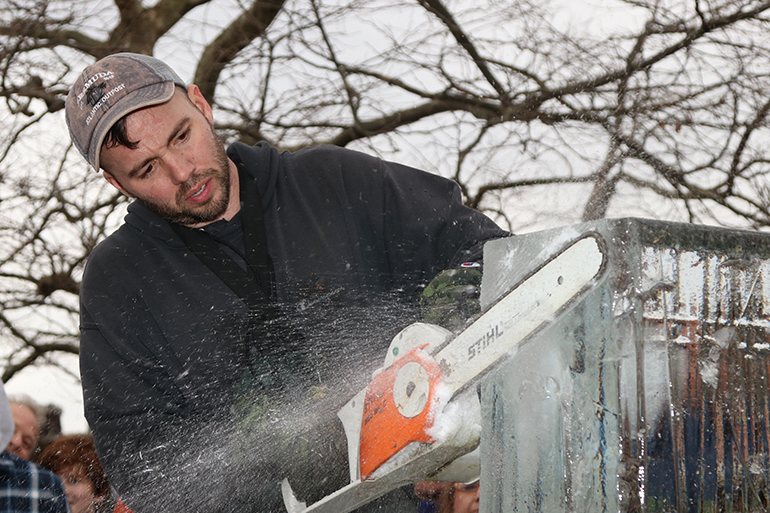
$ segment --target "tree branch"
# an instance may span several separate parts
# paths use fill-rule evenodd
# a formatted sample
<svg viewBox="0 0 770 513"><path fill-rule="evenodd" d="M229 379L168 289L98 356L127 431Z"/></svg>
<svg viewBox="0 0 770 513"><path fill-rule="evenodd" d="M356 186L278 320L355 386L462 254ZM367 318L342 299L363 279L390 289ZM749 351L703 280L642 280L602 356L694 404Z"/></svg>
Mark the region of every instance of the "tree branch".
<svg viewBox="0 0 770 513"><path fill-rule="evenodd" d="M79 354L79 348L76 344L56 343L35 345L29 344L27 347L33 350L23 359L13 364L9 364L5 369L2 375L2 380L4 383L11 379L16 374L20 371L32 365L40 358L50 353L61 352L75 355Z"/></svg>
<svg viewBox="0 0 770 513"><path fill-rule="evenodd" d="M487 60L481 56L470 39L465 33L449 11L440 0L417 0L420 4L439 18L450 31L458 43L470 56L479 70L488 82L494 89L505 104L508 97L508 93L489 68L487 64Z"/></svg>
<svg viewBox="0 0 770 513"><path fill-rule="evenodd" d="M194 78L194 82L200 89L205 98L213 105L215 98L215 93L220 75L225 66L231 62L239 52L248 46L255 39L264 35L266 29L281 10L286 0L253 0L249 8L245 11L220 33L218 37L207 46L197 66Z"/></svg>

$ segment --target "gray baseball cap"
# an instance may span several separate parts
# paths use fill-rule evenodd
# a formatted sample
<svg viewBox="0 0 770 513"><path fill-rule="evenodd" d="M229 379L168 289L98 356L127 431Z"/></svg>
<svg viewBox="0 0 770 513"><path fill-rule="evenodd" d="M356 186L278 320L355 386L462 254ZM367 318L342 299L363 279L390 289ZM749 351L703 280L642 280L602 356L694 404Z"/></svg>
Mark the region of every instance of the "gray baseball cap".
<svg viewBox="0 0 770 513"><path fill-rule="evenodd" d="M65 102L65 116L70 135L76 147L91 166L98 172L101 147L108 132L116 122L126 115L138 109L167 102L173 96L176 85L187 87L180 77L165 63L155 58L141 54L127 53L119 53L108 56L85 68L70 90Z"/></svg>

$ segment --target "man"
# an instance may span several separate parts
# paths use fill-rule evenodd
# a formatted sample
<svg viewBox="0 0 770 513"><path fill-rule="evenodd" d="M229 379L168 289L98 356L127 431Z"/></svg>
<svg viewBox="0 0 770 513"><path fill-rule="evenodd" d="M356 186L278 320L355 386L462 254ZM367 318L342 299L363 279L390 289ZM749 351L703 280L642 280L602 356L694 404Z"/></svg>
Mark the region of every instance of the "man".
<svg viewBox="0 0 770 513"><path fill-rule="evenodd" d="M19 513L69 513L70 510L61 481L52 473L14 454L9 449L0 453L0 511ZM17 429L14 416L2 383L0 383L0 447L11 446L11 440L15 435Z"/></svg>
<svg viewBox="0 0 770 513"><path fill-rule="evenodd" d="M214 133L212 109L195 85L187 86L166 64L144 55L118 54L105 58L84 70L67 97L66 116L72 139L87 161L121 192L134 199L123 226L96 248L88 260L81 288L81 366L86 414L110 479L133 511L281 511L278 481L287 476L301 499L311 503L345 484L347 472L345 441L334 413L371 377L393 335L416 317L418 294L438 271L480 258L482 241L508 235L483 215L463 206L457 185L439 177L341 148L319 147L286 154L261 143L251 147L236 142L225 151Z"/></svg>
<svg viewBox="0 0 770 513"><path fill-rule="evenodd" d="M25 460L30 460L31 456L37 447L39 432L39 426L35 410L35 405L29 401L10 401L10 407L14 424L14 431L11 439L7 446L7 451Z"/></svg>

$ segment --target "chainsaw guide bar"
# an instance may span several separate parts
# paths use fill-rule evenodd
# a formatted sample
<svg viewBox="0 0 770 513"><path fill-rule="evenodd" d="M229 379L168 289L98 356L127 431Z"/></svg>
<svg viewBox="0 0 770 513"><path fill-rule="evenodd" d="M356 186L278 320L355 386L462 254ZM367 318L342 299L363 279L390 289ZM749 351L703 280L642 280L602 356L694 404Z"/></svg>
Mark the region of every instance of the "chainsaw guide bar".
<svg viewBox="0 0 770 513"><path fill-rule="evenodd" d="M400 486L426 479L453 481L470 481L469 476L478 477L478 461L469 463L464 456L478 447L480 435L480 407L475 386L481 378L506 358L514 355L522 343L550 324L597 283L606 269L606 247L603 239L597 233L588 233L567 244L542 262L454 338L452 333L440 327L422 323L411 324L393 339L381 369L375 373L369 385L346 404L338 414L344 425L348 443L351 483L309 506L296 500L287 479L281 485L288 513L347 513Z"/></svg>

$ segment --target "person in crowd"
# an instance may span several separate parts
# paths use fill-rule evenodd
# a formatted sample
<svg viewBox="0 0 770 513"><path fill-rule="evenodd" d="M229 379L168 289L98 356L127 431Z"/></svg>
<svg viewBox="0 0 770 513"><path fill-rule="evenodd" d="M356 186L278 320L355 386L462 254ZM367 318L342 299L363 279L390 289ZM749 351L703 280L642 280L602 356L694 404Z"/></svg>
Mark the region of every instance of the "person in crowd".
<svg viewBox="0 0 770 513"><path fill-rule="evenodd" d="M18 513L69 513L70 510L62 483L55 474L6 450L0 453L0 511ZM0 382L0 447L5 447L9 445L17 430L10 404L2 384Z"/></svg>
<svg viewBox="0 0 770 513"><path fill-rule="evenodd" d="M10 401L10 406L15 429L12 437L7 446L7 451L17 456L26 460L31 460L37 446L39 434L39 426L37 414L39 407L32 399L26 396L13 397Z"/></svg>
<svg viewBox="0 0 770 513"><path fill-rule="evenodd" d="M62 481L71 508L73 513L112 513L116 507L116 502L107 478L98 459L92 436L88 435L63 435L47 446L40 454L38 462L41 466L55 473Z"/></svg>
<svg viewBox="0 0 770 513"><path fill-rule="evenodd" d="M432 513L479 513L479 493L480 487L478 481L472 483L452 482L421 481L415 484L415 491L418 497L430 504L426 510Z"/></svg>
<svg viewBox="0 0 770 513"><path fill-rule="evenodd" d="M482 214L463 205L459 186L445 178L339 147L320 146L289 153L262 143L251 146L236 142L225 149L215 133L212 107L196 85L186 85L166 63L145 55L119 53L102 59L82 71L66 99L66 118L72 141L88 163L119 191L133 199L123 225L94 249L87 263L81 287L81 369L86 415L108 476L133 511L185 511L193 502L200 511L282 511L280 481L287 476L299 498L310 503L348 483L347 455L336 411L365 383L382 360L391 337L419 316L419 294L438 272L481 260L484 241L511 235ZM393 494L381 500L383 511L399 511Z"/></svg>

